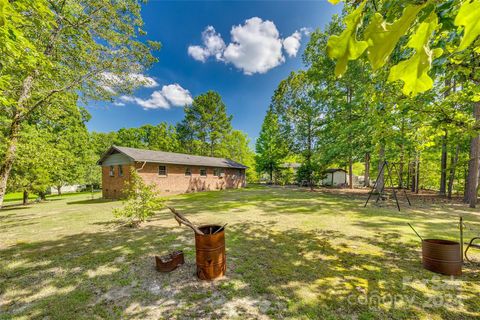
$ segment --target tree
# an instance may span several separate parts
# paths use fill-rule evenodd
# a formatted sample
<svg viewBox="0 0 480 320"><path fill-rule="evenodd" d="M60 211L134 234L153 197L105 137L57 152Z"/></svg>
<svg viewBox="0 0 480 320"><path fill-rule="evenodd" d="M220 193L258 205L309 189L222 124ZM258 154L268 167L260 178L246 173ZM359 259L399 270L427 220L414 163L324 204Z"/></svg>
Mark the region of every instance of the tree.
<svg viewBox="0 0 480 320"><path fill-rule="evenodd" d="M143 222L148 218L152 216L163 207L163 202L159 197L154 184L150 185L146 184L138 174L135 168L131 168L129 181L126 182L125 193L125 199L123 203L123 207L114 210L114 215L117 217L127 218L131 226L136 226Z"/></svg>
<svg viewBox="0 0 480 320"><path fill-rule="evenodd" d="M316 90L305 72L299 72L297 73L291 73L289 77L281 82L274 94L272 101L274 107L276 111L280 116L282 125L288 127L283 130L289 133L292 151L300 153L303 158L303 164L302 168L303 176L308 182L312 189L314 185L314 170L316 167L313 163L313 156L317 146L319 132L324 124L324 110L325 98L323 94L320 90Z"/></svg>
<svg viewBox="0 0 480 320"><path fill-rule="evenodd" d="M403 81L403 94L413 96L431 89L435 83L428 73L433 65L433 60L446 55L452 55L458 62L463 63L463 51L473 47L478 47L478 37L480 33L477 22L480 18L480 2L473 0L440 2L428 1L421 3L412 3L406 2L404 6L399 5L395 0L362 2L357 6L347 6L348 14L344 16L345 29L338 35L331 35L328 44L328 53L330 57L337 60L335 72L338 77L347 71L348 60L358 60L365 51L368 59L374 71L384 67L395 53L395 49L403 51L405 59L389 66L389 81L393 82L399 80ZM450 45L446 51L442 46L442 42L437 40L443 37L448 37ZM457 30L463 27L463 34L459 39ZM368 21L366 27L360 30L363 21ZM480 90L476 89L476 93L473 98L478 99ZM329 0L337 4L340 0ZM358 40L359 32L362 39ZM402 41L405 36L407 41Z"/></svg>
<svg viewBox="0 0 480 320"><path fill-rule="evenodd" d="M87 155L89 151L89 135L85 123L89 120L90 116L76 105L76 100L72 98L72 104L64 106L63 112L54 118L50 122L45 125L49 132L50 138L48 142L50 150L51 163L49 168L51 181L57 188L59 194L61 194L61 187L65 185L78 184L85 183L84 179L88 168Z"/></svg>
<svg viewBox="0 0 480 320"><path fill-rule="evenodd" d="M153 150L157 150L171 152L180 152L181 150L177 132L175 126L169 124L162 122L156 126L143 126L142 128L147 131L148 141L148 148Z"/></svg>
<svg viewBox="0 0 480 320"><path fill-rule="evenodd" d="M232 116L228 116L226 112L226 107L220 95L216 92L212 91L207 92L194 98L192 105L185 107L185 116L181 123L177 126L180 141L185 142L189 152L206 156L218 156L223 138L229 134L232 129L231 124Z"/></svg>
<svg viewBox="0 0 480 320"><path fill-rule="evenodd" d="M247 166L246 173L246 179L250 182L257 181L258 179L256 172L255 155L250 146L250 140L247 135L243 132L239 130L233 130L230 134L224 137L224 139L221 152L220 151L221 156L235 161L243 164Z"/></svg>
<svg viewBox="0 0 480 320"><path fill-rule="evenodd" d="M43 196L46 190L51 184L51 166L52 162L51 151L51 147L48 143L50 136L48 131L33 125L25 126L19 139L18 152L18 158L12 169L11 179L9 181L9 189L23 192L23 204L28 204L29 194L34 193Z"/></svg>
<svg viewBox="0 0 480 320"><path fill-rule="evenodd" d="M376 127L375 105L380 103L373 100L379 87L375 88L379 81L374 81L371 71L367 64L360 60L350 64L350 68L339 78L334 76L335 63L327 54L327 43L329 36L343 29L340 18L335 16L323 31L318 30L313 32L304 54L304 62L308 68L306 73L311 84L311 95L316 103L322 106L318 113L322 123L317 134L318 145L317 150L321 155L318 160L325 166L335 163L348 166L350 186L353 189L353 162L365 160L365 176L368 177L370 170L370 155L373 150L372 140L373 132Z"/></svg>
<svg viewBox="0 0 480 320"><path fill-rule="evenodd" d="M142 29L141 6L140 1L110 1L106 0L78 1L64 1L30 0L8 1L2 0L0 14L0 43L0 111L5 117L6 135L4 156L0 166L0 207L3 201L9 175L17 155L18 140L24 123L29 121L34 113L45 114L48 108L51 113L63 107L64 99L70 99L70 94L78 93L84 101L91 99L109 99L116 94L129 93L140 81L138 75L155 62L156 58L151 55L151 50L159 49L159 43L139 40L146 34Z"/></svg>
<svg viewBox="0 0 480 320"><path fill-rule="evenodd" d="M283 159L287 156L288 152L287 146L285 142L285 138L281 131L278 115L274 111L271 106L268 110L263 122L259 136L256 142L256 170L260 173L266 172L269 175L270 183L273 183L273 175L275 171L278 171Z"/></svg>

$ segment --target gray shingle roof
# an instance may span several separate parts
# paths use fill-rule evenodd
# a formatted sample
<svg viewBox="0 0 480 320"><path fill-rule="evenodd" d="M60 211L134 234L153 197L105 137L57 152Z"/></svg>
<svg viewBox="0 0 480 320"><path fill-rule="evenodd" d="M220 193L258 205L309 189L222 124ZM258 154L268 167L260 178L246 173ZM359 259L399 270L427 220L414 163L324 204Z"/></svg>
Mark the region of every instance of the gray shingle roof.
<svg viewBox="0 0 480 320"><path fill-rule="evenodd" d="M209 157L192 155L177 153L158 151L132 148L116 146L112 146L102 157L97 163L101 165L104 160L110 155L116 151L121 153L132 159L132 161L142 161L157 163L172 164L176 164L198 166L218 167L223 168L232 168L245 169L249 167L229 159L223 158Z"/></svg>

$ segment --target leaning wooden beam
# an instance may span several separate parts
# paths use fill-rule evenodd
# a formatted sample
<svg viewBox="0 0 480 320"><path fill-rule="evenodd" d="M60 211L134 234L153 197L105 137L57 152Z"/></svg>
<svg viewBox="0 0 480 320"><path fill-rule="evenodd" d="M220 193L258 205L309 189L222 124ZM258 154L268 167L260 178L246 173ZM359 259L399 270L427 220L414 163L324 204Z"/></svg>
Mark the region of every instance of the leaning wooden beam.
<svg viewBox="0 0 480 320"><path fill-rule="evenodd" d="M175 220L179 223L179 225L183 224L191 228L195 233L200 235L204 235L204 233L196 226L187 219L183 214L179 212L175 209L167 206L167 207L174 215Z"/></svg>

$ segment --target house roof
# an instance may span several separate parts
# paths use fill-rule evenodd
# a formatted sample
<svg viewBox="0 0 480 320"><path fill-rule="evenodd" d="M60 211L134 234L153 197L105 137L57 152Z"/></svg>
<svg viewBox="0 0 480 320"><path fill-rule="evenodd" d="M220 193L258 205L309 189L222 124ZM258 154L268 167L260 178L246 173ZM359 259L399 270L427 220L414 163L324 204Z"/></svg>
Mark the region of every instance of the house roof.
<svg viewBox="0 0 480 320"><path fill-rule="evenodd" d="M123 147L113 145L101 158L98 162L99 166L112 154L119 152L130 158L132 161L160 163L165 164L176 164L198 166L245 169L249 167L229 159L223 158L210 157L191 155L185 154L151 150Z"/></svg>
<svg viewBox="0 0 480 320"><path fill-rule="evenodd" d="M326 169L325 172L328 173L334 173L340 171L346 172L346 170L339 168L328 168L330 169Z"/></svg>

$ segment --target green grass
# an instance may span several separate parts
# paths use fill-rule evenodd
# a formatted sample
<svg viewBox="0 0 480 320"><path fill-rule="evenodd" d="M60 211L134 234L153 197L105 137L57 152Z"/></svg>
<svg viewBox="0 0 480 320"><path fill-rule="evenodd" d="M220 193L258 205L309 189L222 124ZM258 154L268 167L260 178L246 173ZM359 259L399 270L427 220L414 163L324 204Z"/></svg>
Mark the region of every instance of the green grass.
<svg viewBox="0 0 480 320"><path fill-rule="evenodd" d="M23 200L23 193L21 192L11 192L13 193L8 193L5 195L4 202L8 205L12 205L12 202L21 203ZM55 199L68 197L73 196L84 195L86 194L91 195L91 191L86 191L82 192L79 192L65 193L61 195L47 195L46 198L49 199ZM28 197L30 201L35 200L39 198L39 195L34 194L30 193ZM101 193L97 191L93 193L97 195Z"/></svg>
<svg viewBox="0 0 480 320"><path fill-rule="evenodd" d="M23 201L23 193L21 192L15 192L11 193L8 193L5 195L4 202ZM39 197L38 196L33 194L29 194L29 200L34 200Z"/></svg>
<svg viewBox="0 0 480 320"><path fill-rule="evenodd" d="M365 195L347 195L278 188L252 187L247 189L182 195L169 198L167 203L183 211L196 224L227 222L227 277L213 282L202 282L195 278L195 253L193 233L185 227L179 227L166 209L137 229L127 228L113 218L112 211L122 202L92 199L86 194L52 198L47 202L25 207L10 207L0 211L0 319L91 319L98 318L189 319L193 318L260 319L477 319L480 315L480 289L479 266L465 264L463 276L453 279L423 270L419 257L420 243L406 223L411 222L422 236L457 239L456 223L460 214L467 222L466 239L480 233L480 214L457 204L432 205L417 200L412 208L397 212L394 208L362 207ZM163 274L154 270L154 255L161 255L179 249L185 250L186 264L171 273ZM476 258L480 260L478 248Z"/></svg>

